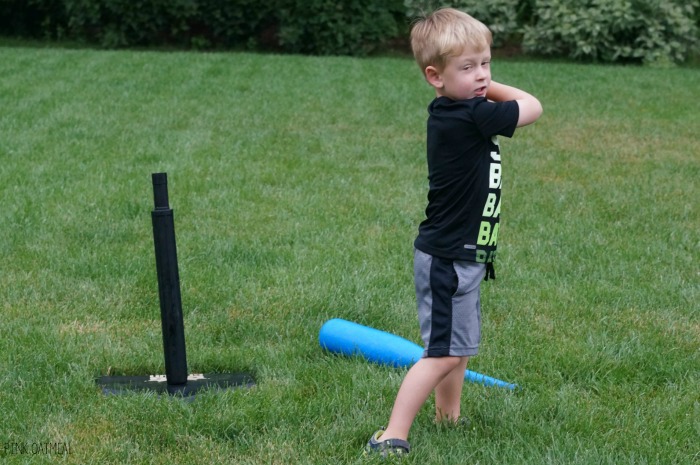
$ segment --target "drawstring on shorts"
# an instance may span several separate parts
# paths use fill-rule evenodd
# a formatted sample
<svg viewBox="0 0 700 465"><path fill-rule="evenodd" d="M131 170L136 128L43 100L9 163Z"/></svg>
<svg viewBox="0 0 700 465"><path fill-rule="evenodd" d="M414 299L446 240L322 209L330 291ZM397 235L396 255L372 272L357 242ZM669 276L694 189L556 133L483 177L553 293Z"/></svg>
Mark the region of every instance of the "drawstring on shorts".
<svg viewBox="0 0 700 465"><path fill-rule="evenodd" d="M496 279L495 272L495 270L493 262L490 262L486 263L486 273L484 279L486 282L490 279Z"/></svg>

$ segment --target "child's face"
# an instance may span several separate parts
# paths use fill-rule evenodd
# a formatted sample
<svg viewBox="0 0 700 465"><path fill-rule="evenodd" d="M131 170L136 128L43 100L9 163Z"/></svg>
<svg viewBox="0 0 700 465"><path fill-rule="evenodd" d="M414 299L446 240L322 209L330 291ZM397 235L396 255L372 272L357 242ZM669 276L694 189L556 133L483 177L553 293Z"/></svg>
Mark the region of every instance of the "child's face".
<svg viewBox="0 0 700 465"><path fill-rule="evenodd" d="M465 50L460 55L449 58L443 70L430 66L426 67L426 77L428 81L436 90L437 96L444 96L454 100L463 100L485 96L491 80L490 65L491 55L489 48L481 52L475 52L471 50Z"/></svg>

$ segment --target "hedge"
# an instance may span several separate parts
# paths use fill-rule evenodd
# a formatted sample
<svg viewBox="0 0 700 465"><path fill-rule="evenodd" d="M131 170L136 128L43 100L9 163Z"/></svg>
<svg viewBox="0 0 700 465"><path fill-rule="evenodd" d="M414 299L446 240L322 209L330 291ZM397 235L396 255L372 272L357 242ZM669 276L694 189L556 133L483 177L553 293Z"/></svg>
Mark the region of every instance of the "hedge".
<svg viewBox="0 0 700 465"><path fill-rule="evenodd" d="M673 0L549 0L535 2L532 25L525 26L523 45L526 51L555 56L567 56L571 58L607 62L641 62L649 64L681 63L698 47L698 24L696 15L700 8L699 1Z"/></svg>
<svg viewBox="0 0 700 465"><path fill-rule="evenodd" d="M583 61L614 62L640 62L648 64L683 63L690 55L698 53L700 22L700 0L494 0L487 2L479 0L454 0L446 2L438 2L434 0L406 0L407 14L412 15L431 10L437 5L447 5L462 9L486 23L494 32L494 45L499 46L505 42L516 43L522 46L523 51L530 54L570 58Z"/></svg>
<svg viewBox="0 0 700 465"><path fill-rule="evenodd" d="M680 63L698 52L700 21L700 0L494 0L487 2L480 0L274 0L263 2L252 0L0 0L0 35L59 40L72 40L109 48L171 46L184 48L272 50L295 53L334 55L365 55L386 49L387 44L397 39L406 44L411 18L440 6L451 6L462 9L483 21L493 30L496 48L505 44L522 48L526 53L569 58L585 61L656 63Z"/></svg>
<svg viewBox="0 0 700 465"><path fill-rule="evenodd" d="M365 55L379 49L390 39L407 35L407 24L402 0L273 0L266 2L249 0L0 0L0 34L21 37L75 40L108 48L147 46L169 46L211 49L220 48L278 49L286 52L318 54Z"/></svg>

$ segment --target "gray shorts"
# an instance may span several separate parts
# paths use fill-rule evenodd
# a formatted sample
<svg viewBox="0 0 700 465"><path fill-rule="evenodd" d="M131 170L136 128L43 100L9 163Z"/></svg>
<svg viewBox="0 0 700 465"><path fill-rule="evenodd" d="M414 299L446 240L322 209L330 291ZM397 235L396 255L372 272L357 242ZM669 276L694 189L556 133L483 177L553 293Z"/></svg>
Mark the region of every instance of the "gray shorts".
<svg viewBox="0 0 700 465"><path fill-rule="evenodd" d="M485 264L479 263L439 258L414 249L414 274L420 330L425 347L423 357L462 356L472 356L477 354L480 341L480 284L485 274Z"/></svg>

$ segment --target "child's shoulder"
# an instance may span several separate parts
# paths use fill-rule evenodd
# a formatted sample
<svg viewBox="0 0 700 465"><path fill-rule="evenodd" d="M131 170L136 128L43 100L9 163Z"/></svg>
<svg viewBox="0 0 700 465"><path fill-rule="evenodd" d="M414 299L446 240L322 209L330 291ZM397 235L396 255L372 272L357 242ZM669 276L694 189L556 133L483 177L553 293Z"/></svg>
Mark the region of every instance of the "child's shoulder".
<svg viewBox="0 0 700 465"><path fill-rule="evenodd" d="M481 103L488 102L485 97L477 97L465 100L454 100L444 96L438 96L429 104L429 109L436 111L461 111L467 109L474 108Z"/></svg>
<svg viewBox="0 0 700 465"><path fill-rule="evenodd" d="M511 137L518 119L518 107L516 101L498 102L492 102L483 97L477 97L466 100L453 100L446 97L436 97L428 107L429 117L429 125L446 129L462 130L467 127L477 127L479 133L489 136L496 134L500 134Z"/></svg>
<svg viewBox="0 0 700 465"><path fill-rule="evenodd" d="M477 97L465 100L455 100L445 97L436 97L430 104L428 108L428 112L430 116L472 120L473 119L479 120L483 118L490 118L499 113L503 110L502 102L499 103L490 101L483 97Z"/></svg>
<svg viewBox="0 0 700 465"><path fill-rule="evenodd" d="M429 105L428 110L431 115L452 115L456 116L472 114L485 111L493 111L492 106L496 106L497 104L488 100L484 97L477 97L465 100L453 100L447 97L442 96L434 99Z"/></svg>

